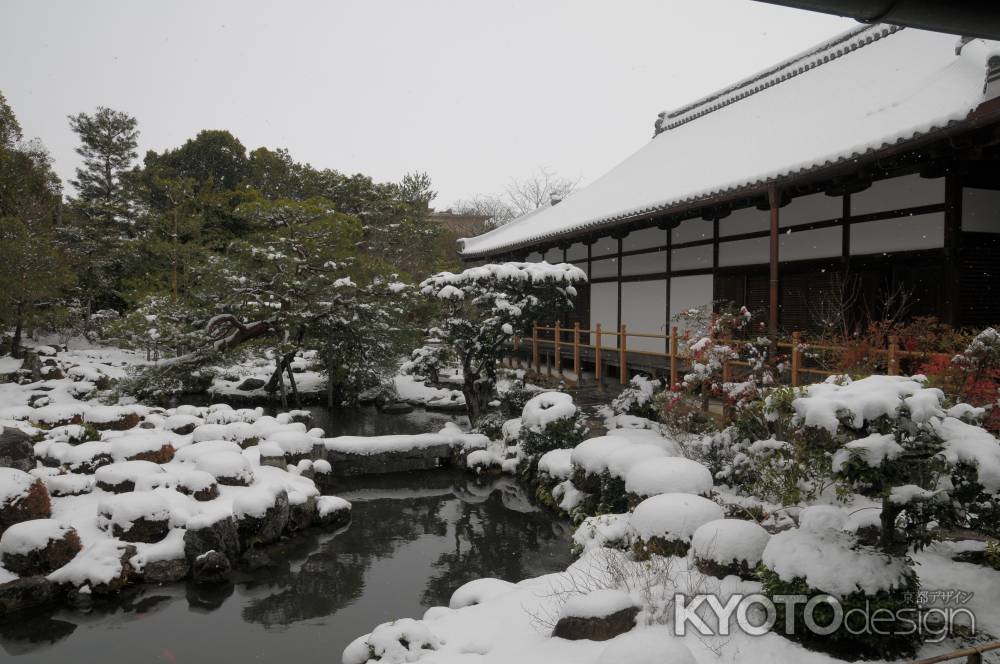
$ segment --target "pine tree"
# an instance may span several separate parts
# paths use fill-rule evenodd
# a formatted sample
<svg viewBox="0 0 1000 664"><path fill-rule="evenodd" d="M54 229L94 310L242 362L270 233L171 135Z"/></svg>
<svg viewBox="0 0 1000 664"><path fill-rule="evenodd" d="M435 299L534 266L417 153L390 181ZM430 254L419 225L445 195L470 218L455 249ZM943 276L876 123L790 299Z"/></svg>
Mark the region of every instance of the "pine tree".
<svg viewBox="0 0 1000 664"><path fill-rule="evenodd" d="M82 113L69 117L70 126L79 136L82 145L75 150L84 160L84 166L76 169L76 179L72 181L78 192L77 202L82 212L94 222L98 222L103 228L104 234L111 232L127 236L132 234L131 223L132 219L130 201L125 175L138 155L136 151L138 132L136 119L123 112L99 106L93 115Z"/></svg>

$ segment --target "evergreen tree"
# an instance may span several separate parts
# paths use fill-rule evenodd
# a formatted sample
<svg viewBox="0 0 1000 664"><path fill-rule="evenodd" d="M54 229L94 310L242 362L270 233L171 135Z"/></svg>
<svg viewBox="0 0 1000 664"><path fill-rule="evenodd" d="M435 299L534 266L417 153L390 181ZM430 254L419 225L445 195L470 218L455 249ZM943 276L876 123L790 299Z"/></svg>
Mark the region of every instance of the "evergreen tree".
<svg viewBox="0 0 1000 664"><path fill-rule="evenodd" d="M72 181L78 192L77 202L82 212L91 220L100 224L103 234L131 235L133 231L131 227L132 218L127 183L125 175L138 155L136 151L138 132L136 119L125 113L104 107L99 107L93 115L82 113L69 117L70 126L79 136L81 144L75 151L84 159L84 166L76 169L76 179Z"/></svg>
<svg viewBox="0 0 1000 664"><path fill-rule="evenodd" d="M54 233L56 220L60 209L60 183L51 168L51 161L44 147L36 141L24 142L16 118L4 98L0 94L0 242L4 260L0 262L0 326L13 328L10 346L11 354L18 357L24 328L62 309L55 302L71 279L63 253Z"/></svg>

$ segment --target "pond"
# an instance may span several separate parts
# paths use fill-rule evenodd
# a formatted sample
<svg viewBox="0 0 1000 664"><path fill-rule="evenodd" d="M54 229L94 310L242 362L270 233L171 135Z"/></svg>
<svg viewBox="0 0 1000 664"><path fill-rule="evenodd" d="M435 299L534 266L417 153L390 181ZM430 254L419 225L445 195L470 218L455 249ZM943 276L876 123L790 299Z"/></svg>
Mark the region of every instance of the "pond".
<svg viewBox="0 0 1000 664"><path fill-rule="evenodd" d="M570 563L570 525L535 507L518 484L508 477L480 479L450 469L344 480L335 493L353 502L353 523L339 532L312 530L292 538L271 553L277 564L234 580L236 584L220 587L198 587L188 584L136 587L111 605L96 605L87 611L67 608L0 624L0 661L9 658L19 663L162 662L293 661L297 664L339 662L343 647L381 622L401 617L420 617L429 606L447 605L452 591L473 578L495 577L513 581L565 569ZM393 416L348 433L392 432ZM434 430L452 419L444 415L441 423L407 429Z"/></svg>

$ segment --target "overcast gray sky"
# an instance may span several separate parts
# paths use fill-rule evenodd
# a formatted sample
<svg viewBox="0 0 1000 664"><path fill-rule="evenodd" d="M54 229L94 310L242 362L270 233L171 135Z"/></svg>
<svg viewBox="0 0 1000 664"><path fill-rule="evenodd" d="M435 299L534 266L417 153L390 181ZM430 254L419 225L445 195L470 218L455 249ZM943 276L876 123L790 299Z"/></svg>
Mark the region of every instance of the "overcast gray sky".
<svg viewBox="0 0 1000 664"><path fill-rule="evenodd" d="M0 0L0 86L29 137L40 137L54 155L57 172L68 181L78 161L66 115L103 105L129 112L140 121L140 153L177 146L203 129L229 129L248 147L287 147L296 159L350 173L362 172L381 180L396 180L409 170L427 170L440 193L433 205L443 209L459 198L501 190L509 180L543 166L570 178L594 179L650 139L656 114L701 96L856 24L852 21L742 0L456 0L278 1Z"/></svg>

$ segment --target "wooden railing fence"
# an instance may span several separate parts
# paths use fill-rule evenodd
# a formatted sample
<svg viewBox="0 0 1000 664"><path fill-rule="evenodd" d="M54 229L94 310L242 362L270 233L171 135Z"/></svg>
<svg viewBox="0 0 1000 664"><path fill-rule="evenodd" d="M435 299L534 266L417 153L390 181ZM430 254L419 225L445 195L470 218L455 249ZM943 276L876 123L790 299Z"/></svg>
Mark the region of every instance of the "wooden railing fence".
<svg viewBox="0 0 1000 664"><path fill-rule="evenodd" d="M630 331L624 323L611 331L597 322L592 329L582 328L578 322L567 328L559 322L546 326L534 322L529 337L514 336L509 348L516 357L525 344L530 344L530 365L537 373L542 371L542 352L551 350L551 355L546 353L546 369L573 383L579 383L582 376L584 350L588 353L595 383L604 384L609 364L616 366L620 385L625 385L629 379L629 372L661 370L672 386L680 382L682 368L694 359L692 353L681 350L682 344L690 338L675 326L671 327L669 334ZM788 383L794 387L800 386L806 376L828 376L844 372L806 365L812 352L841 354L851 350L846 346L808 343L800 332L794 332L789 338L776 340L774 347L789 356ZM889 375L899 375L901 360L908 358L952 357L948 354L903 350L896 336L890 336L886 348L865 348L867 354L883 358L886 371ZM723 364L723 382L731 382L736 367L751 368L750 362L729 358ZM649 339L662 341L664 351L630 348L629 339ZM745 340L727 338L719 341L737 349L748 344ZM565 376L564 357L572 362L572 377ZM609 338L616 340L614 346L606 343Z"/></svg>

